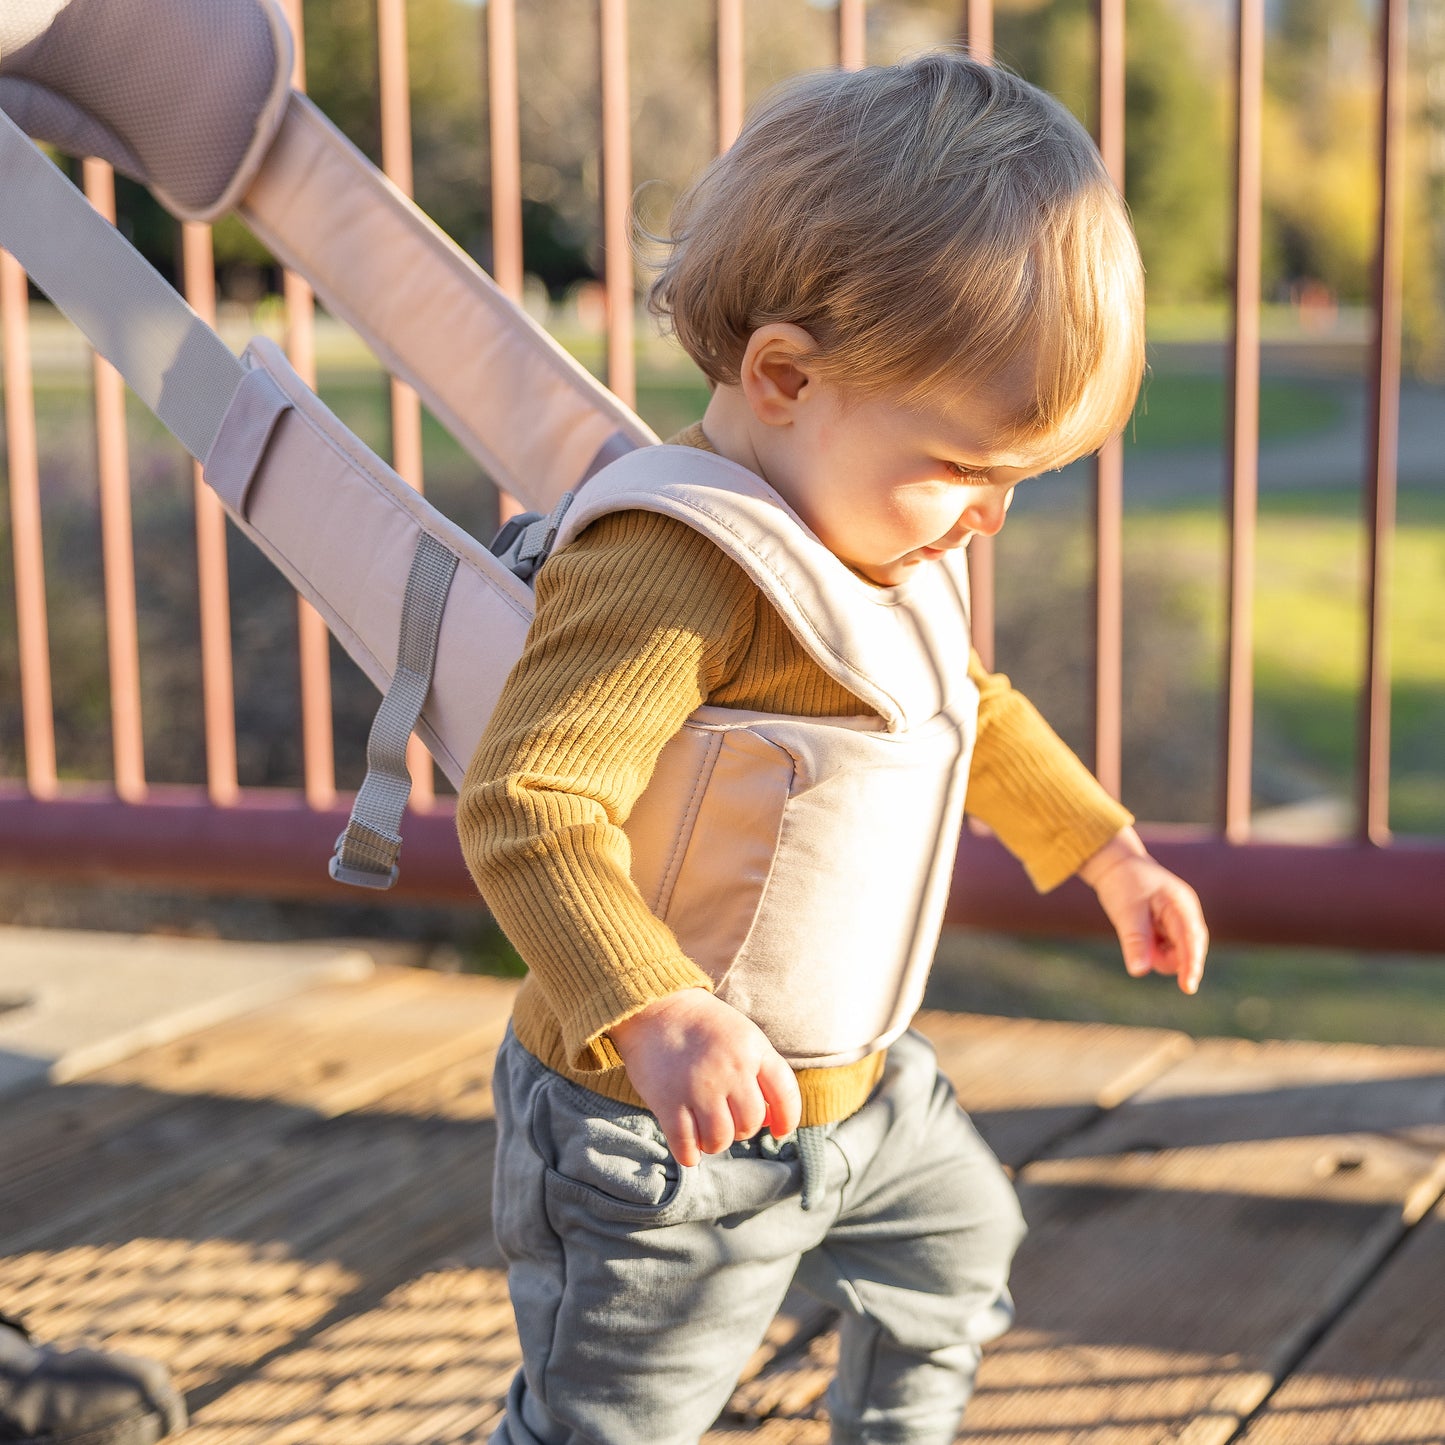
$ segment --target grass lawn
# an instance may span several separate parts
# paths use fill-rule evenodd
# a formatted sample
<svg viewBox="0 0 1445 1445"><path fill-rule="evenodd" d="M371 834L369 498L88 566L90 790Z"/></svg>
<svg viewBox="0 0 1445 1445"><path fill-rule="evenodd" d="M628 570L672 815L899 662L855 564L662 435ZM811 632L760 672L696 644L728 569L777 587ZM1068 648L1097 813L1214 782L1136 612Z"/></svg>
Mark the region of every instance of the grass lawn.
<svg viewBox="0 0 1445 1445"><path fill-rule="evenodd" d="M1217 447L1224 434L1226 392L1224 379L1217 375L1191 376L1160 372L1147 379L1127 435L1131 443L1144 450L1192 446ZM1267 378L1261 383L1259 424L1261 440L1277 440L1328 428L1337 421L1341 406L1332 386Z"/></svg>
<svg viewBox="0 0 1445 1445"><path fill-rule="evenodd" d="M1351 798L1365 642L1362 609L1366 545L1356 498L1339 492L1293 491L1262 496L1256 543L1254 618L1256 754L1260 767L1292 765L1324 793ZM1445 494L1413 488L1401 494L1394 546L1390 644L1392 678L1392 825L1401 833L1445 835L1445 633L1438 620L1445 614ZM1199 506L1125 514L1126 548L1169 556L1199 626L1221 637L1217 577L1221 532L1218 513Z"/></svg>
<svg viewBox="0 0 1445 1445"><path fill-rule="evenodd" d="M1218 947L1212 949L1201 991L1192 998L1182 994L1173 980L1155 976L1140 980L1127 977L1113 941L1046 940L949 929L941 942L926 1002L931 1006L994 1014L1177 1029L1195 1036L1236 1036L1437 1047L1445 1031L1445 956L1370 955L1321 949Z"/></svg>
<svg viewBox="0 0 1445 1445"><path fill-rule="evenodd" d="M1162 371L1148 376L1128 434L1131 443L1142 448L1164 449L1185 446L1217 446L1223 433L1225 410L1225 382L1219 374L1191 375ZM671 344L649 336L639 342L637 410L664 439L702 416L709 394L705 383L690 362ZM1331 426L1341 410L1335 387L1329 384L1264 378L1260 398L1260 436L1267 440L1280 439ZM604 362L600 344L590 337L568 336L564 342L597 376L602 374Z"/></svg>
<svg viewBox="0 0 1445 1445"><path fill-rule="evenodd" d="M1224 379L1216 375L1192 376L1161 373L1150 377L1127 434L1131 444L1143 450L1196 446L1217 446L1223 434L1225 411ZM1260 435L1263 440L1277 440L1325 428L1337 421L1341 407L1333 386L1265 378L1260 396ZM688 371L653 367L638 372L638 410L663 438L700 417L709 397L705 384Z"/></svg>

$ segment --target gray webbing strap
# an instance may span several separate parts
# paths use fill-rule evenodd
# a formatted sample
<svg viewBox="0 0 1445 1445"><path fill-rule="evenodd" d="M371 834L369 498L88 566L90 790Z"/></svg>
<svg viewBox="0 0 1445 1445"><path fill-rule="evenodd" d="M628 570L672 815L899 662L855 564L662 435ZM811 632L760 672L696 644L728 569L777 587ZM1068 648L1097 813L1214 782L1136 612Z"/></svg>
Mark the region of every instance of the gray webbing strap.
<svg viewBox="0 0 1445 1445"><path fill-rule="evenodd" d="M412 784L406 761L407 742L420 717L431 683L442 616L459 558L432 535L423 532L416 548L403 602L396 669L373 722L367 745L368 770L329 866L331 877L339 882L376 889L388 889L395 881L401 844L400 827Z"/></svg>
<svg viewBox="0 0 1445 1445"><path fill-rule="evenodd" d="M204 461L245 370L226 345L65 176L4 113L0 111L0 245L13 254L41 290L67 315L194 457Z"/></svg>
<svg viewBox="0 0 1445 1445"><path fill-rule="evenodd" d="M796 1143L801 1169L801 1209L811 1210L825 1191L826 1187L828 1156L828 1142L833 1130L831 1125L800 1126L796 1132Z"/></svg>

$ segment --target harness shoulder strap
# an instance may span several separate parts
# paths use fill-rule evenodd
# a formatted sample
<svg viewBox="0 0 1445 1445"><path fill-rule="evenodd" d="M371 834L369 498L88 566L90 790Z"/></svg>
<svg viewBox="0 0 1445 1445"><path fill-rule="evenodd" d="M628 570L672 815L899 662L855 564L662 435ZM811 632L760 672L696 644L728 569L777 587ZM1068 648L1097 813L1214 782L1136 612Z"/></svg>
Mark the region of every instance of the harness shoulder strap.
<svg viewBox="0 0 1445 1445"><path fill-rule="evenodd" d="M210 328L11 121L0 111L0 240L59 308L71 319L193 456L205 463L205 476L240 522L248 514L248 494L277 426L292 404L264 370L246 368ZM412 785L405 761L406 741L418 724L432 682L443 610L459 562L456 553L423 527L415 550L402 604L396 660L368 742L368 771L330 866L333 879L366 887L389 888L397 876L401 820Z"/></svg>
<svg viewBox="0 0 1445 1445"><path fill-rule="evenodd" d="M117 370L194 458L204 461L245 372L240 362L197 314L4 113L0 111L0 244L14 255L35 282Z"/></svg>
<svg viewBox="0 0 1445 1445"><path fill-rule="evenodd" d="M960 553L922 568L906 585L884 589L871 584L840 561L760 476L724 458L699 448L667 445L640 449L606 467L583 488L560 525L555 546L561 547L592 521L613 510L648 510L672 516L706 535L748 573L816 664L881 716L889 732L901 732L923 722L968 694L969 614L966 566Z"/></svg>

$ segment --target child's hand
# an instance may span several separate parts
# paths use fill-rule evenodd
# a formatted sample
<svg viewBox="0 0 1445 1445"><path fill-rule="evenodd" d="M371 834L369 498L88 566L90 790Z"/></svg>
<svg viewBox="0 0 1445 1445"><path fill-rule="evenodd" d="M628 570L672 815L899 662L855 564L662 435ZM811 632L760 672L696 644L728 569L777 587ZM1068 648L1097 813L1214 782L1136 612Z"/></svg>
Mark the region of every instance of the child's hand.
<svg viewBox="0 0 1445 1445"><path fill-rule="evenodd" d="M703 989L692 988L664 997L610 1030L610 1036L626 1066L631 1083L658 1120L674 1156L683 1167L697 1164L702 1153L717 1153L767 1127L778 1138L796 1129L802 1106L795 1074L750 1019Z"/></svg>
<svg viewBox="0 0 1445 1445"><path fill-rule="evenodd" d="M1194 995L1201 982L1208 944L1208 933L1197 894L1189 885L1156 862L1145 849L1133 827L1126 827L1079 869L1079 876L1095 890L1098 900L1118 933L1127 972L1138 978L1152 972L1176 975L1180 989Z"/></svg>

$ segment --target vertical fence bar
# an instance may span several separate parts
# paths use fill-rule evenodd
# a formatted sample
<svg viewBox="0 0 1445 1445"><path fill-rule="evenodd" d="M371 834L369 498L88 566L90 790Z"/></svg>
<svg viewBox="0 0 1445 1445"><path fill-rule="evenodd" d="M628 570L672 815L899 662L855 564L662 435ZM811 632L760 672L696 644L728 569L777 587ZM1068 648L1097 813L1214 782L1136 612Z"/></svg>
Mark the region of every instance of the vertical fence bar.
<svg viewBox="0 0 1445 1445"><path fill-rule="evenodd" d="M328 631L319 613L303 598L297 598L304 789L308 805L320 809L331 807L336 798L330 671L330 644ZM303 278L287 269L282 280L287 318L286 348L290 362L305 382L314 388L316 384L316 358L313 290ZM295 44L292 86L299 91L305 90L305 51L301 0L285 0L285 9Z"/></svg>
<svg viewBox="0 0 1445 1445"><path fill-rule="evenodd" d="M717 40L716 45L717 67L717 150L720 155L730 147L742 126L745 103L745 54L743 0L717 0L716 11Z"/></svg>
<svg viewBox="0 0 1445 1445"><path fill-rule="evenodd" d="M208 798L217 806L232 806L239 798L225 512L218 497L204 482L200 463L192 463L197 557L198 596ZM185 221L181 226L183 287L188 303L209 325L216 325L215 269L210 227Z"/></svg>
<svg viewBox="0 0 1445 1445"><path fill-rule="evenodd" d="M377 0L378 44L382 170L403 193L410 197L414 191L405 0ZM392 464L400 475L419 491L423 488L420 398L413 388L393 378L391 384Z"/></svg>
<svg viewBox="0 0 1445 1445"><path fill-rule="evenodd" d="M499 287L516 302L522 299L524 273L520 144L518 59L514 0L489 0L487 7L489 119L490 125L493 276Z"/></svg>
<svg viewBox="0 0 1445 1445"><path fill-rule="evenodd" d="M985 63L992 63L994 54L993 0L965 0L962 18L963 39L973 57Z"/></svg>
<svg viewBox="0 0 1445 1445"><path fill-rule="evenodd" d="M377 15L382 164L384 172L405 195L412 196L414 187L405 0L377 0ZM392 463L398 474L420 493L424 487L421 402L415 389L393 377L390 382L392 433ZM425 810L436 801L433 763L422 741L414 735L408 740L407 759L412 782L411 806Z"/></svg>
<svg viewBox="0 0 1445 1445"><path fill-rule="evenodd" d="M629 406L635 406L636 396L634 349L634 279L629 230L631 199L630 89L628 55L628 0L600 0L600 26L604 275L607 321L607 382L612 391Z"/></svg>
<svg viewBox="0 0 1445 1445"><path fill-rule="evenodd" d="M971 599L971 631L972 645L986 668L995 666L995 552L992 538L979 535L970 539L968 549L968 565ZM992 0L966 0L962 14L963 38L973 58L990 65L994 58Z"/></svg>
<svg viewBox="0 0 1445 1445"><path fill-rule="evenodd" d="M866 0L839 0L838 11L839 66L845 70L855 70L863 68L866 63Z"/></svg>
<svg viewBox="0 0 1445 1445"><path fill-rule="evenodd" d="M1391 721L1389 631L1391 599L1391 567L1396 509L1402 316L1405 108L1407 0L1381 0L1379 43L1381 74L1379 147L1380 193L1376 241L1374 330L1367 433L1366 486L1368 549L1366 671L1361 723L1360 768L1360 821L1363 838L1378 844L1388 843Z"/></svg>
<svg viewBox="0 0 1445 1445"><path fill-rule="evenodd" d="M487 44L493 257L493 278L505 294L520 305L524 286L524 261L520 140L520 102L515 0L489 0L487 11ZM513 497L498 489L499 521L504 521L522 510Z"/></svg>
<svg viewBox="0 0 1445 1445"><path fill-rule="evenodd" d="M18 655L27 788L36 799L52 799L58 791L40 500L37 435L29 338L28 283L22 267L8 252L0 251L0 334L3 338L4 396L18 641Z"/></svg>
<svg viewBox="0 0 1445 1445"><path fill-rule="evenodd" d="M93 379L114 774L116 793L124 802L140 802L146 795L133 530L123 379L108 362L95 353L92 367ZM84 192L95 209L114 225L116 220L114 174L103 160L85 159L82 166Z"/></svg>
<svg viewBox="0 0 1445 1445"><path fill-rule="evenodd" d="M1227 513L1229 524L1227 651L1225 707L1223 833L1230 842L1242 842L1249 836L1252 799L1254 551L1258 484L1258 400L1260 377L1261 178L1261 129L1265 19L1264 0L1238 0L1236 54L1236 132L1233 333L1229 351L1228 435L1229 441Z"/></svg>
<svg viewBox="0 0 1445 1445"><path fill-rule="evenodd" d="M1095 583L1094 770L1102 785L1116 797L1120 794L1122 763L1123 625L1122 591L1123 442L1118 436L1105 444L1095 459ZM1107 170L1122 195L1124 187L1125 139L1125 0L1095 0L1098 50L1097 142Z"/></svg>

